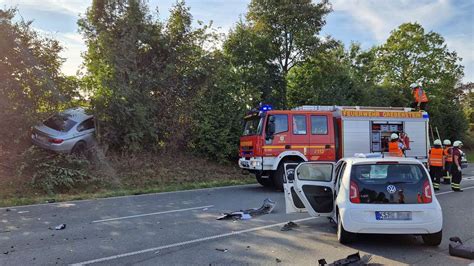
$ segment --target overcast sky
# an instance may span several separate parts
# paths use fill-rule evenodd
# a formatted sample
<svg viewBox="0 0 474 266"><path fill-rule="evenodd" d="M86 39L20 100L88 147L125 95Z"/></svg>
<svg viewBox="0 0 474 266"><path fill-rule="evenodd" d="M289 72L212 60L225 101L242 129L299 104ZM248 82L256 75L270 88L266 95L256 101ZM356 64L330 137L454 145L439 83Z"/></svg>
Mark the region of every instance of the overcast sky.
<svg viewBox="0 0 474 266"><path fill-rule="evenodd" d="M463 59L461 64L465 66L465 73L464 82L474 82L474 0L329 0L333 5L333 11L327 18L327 23L321 34L330 36L343 41L347 46L352 41L360 42L365 49L383 43L394 28L405 22L420 22L426 30L438 32L444 36L450 50L455 50ZM75 74L82 62L81 52L85 51L85 46L76 24L79 14L83 14L92 1L84 0L0 0L0 8L9 7L17 7L21 16L26 20L34 20L33 25L36 29L58 39L63 43L65 50L62 55L66 60L62 70L68 74ZM247 6L250 0L186 0L187 5L191 7L191 12L195 19L206 22L213 21L215 27L221 27L220 32L227 32L239 18L245 14ZM150 10L158 8L162 21L168 17L169 10L176 0L149 0Z"/></svg>

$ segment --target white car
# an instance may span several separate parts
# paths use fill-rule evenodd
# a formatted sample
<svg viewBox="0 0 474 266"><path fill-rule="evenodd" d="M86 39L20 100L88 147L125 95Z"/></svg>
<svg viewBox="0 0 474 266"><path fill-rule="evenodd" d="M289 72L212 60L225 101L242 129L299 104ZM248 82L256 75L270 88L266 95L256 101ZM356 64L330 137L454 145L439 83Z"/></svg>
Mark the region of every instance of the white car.
<svg viewBox="0 0 474 266"><path fill-rule="evenodd" d="M328 162L307 162L299 164L289 164L285 166L286 179L284 185L286 209L287 213L308 211L311 216L327 216L337 223L337 238L340 243L348 243L354 241L359 233L378 234L408 234L421 235L426 244L436 246L441 244L443 220L441 207L435 196L429 173L420 161L412 158L387 157L389 158L343 158L336 164Z"/></svg>

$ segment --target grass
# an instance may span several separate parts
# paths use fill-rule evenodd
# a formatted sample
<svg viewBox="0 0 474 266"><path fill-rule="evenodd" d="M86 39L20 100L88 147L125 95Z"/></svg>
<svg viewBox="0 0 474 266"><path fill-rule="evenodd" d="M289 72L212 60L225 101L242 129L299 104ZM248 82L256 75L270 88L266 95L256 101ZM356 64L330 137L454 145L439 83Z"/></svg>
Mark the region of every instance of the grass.
<svg viewBox="0 0 474 266"><path fill-rule="evenodd" d="M465 151L467 159L469 163L474 163L474 149L472 150L467 150Z"/></svg>
<svg viewBox="0 0 474 266"><path fill-rule="evenodd" d="M172 183L159 186L139 188L126 188L112 189L114 188L100 190L95 192L84 192L63 194L47 195L28 195L25 197L13 197L0 199L0 207L9 207L51 202L61 202L65 201L104 198L122 196L148 194L152 193L167 192L198 189L238 185L251 184L255 183L253 176L245 176L247 177L230 180L212 180L193 182Z"/></svg>

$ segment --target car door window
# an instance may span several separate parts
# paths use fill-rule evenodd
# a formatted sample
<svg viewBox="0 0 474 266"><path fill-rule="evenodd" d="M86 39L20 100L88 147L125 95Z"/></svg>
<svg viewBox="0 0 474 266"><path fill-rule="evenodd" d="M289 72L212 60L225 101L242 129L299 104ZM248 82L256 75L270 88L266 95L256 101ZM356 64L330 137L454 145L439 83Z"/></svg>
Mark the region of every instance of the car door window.
<svg viewBox="0 0 474 266"><path fill-rule="evenodd" d="M94 129L95 127L93 117L82 122L77 128L78 131L81 132L87 130Z"/></svg>

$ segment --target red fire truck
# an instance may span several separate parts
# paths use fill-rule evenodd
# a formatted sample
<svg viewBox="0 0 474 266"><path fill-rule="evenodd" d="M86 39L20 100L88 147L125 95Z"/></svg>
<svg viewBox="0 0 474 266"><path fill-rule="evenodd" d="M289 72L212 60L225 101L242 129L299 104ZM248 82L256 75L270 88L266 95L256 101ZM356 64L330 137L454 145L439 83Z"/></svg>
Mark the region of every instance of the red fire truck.
<svg viewBox="0 0 474 266"><path fill-rule="evenodd" d="M272 186L282 190L285 163L309 161L336 161L343 157L353 156L357 153L381 153L388 152L388 143L392 133L404 133L409 136L409 148L405 152L405 157L412 157L426 163L429 149L429 117L427 112L401 107L370 107L348 106L303 106L290 110L274 110L268 105L264 105L246 115L243 135L240 139L240 153L239 166L246 171L255 174L258 182L264 186Z"/></svg>

